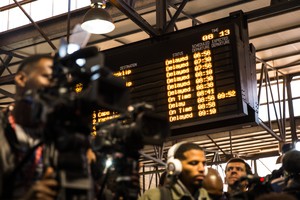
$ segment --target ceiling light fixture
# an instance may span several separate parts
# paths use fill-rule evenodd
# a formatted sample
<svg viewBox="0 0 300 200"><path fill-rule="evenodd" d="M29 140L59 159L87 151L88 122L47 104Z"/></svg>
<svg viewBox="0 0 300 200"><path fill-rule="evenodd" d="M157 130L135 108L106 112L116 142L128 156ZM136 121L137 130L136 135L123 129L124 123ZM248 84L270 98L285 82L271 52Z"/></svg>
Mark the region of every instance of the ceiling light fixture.
<svg viewBox="0 0 300 200"><path fill-rule="evenodd" d="M91 3L91 8L85 15L83 19L83 23L81 25L82 29L90 33L97 34L103 34L108 33L114 30L115 28L112 18L109 13L105 10L106 6L106 0L92 0Z"/></svg>

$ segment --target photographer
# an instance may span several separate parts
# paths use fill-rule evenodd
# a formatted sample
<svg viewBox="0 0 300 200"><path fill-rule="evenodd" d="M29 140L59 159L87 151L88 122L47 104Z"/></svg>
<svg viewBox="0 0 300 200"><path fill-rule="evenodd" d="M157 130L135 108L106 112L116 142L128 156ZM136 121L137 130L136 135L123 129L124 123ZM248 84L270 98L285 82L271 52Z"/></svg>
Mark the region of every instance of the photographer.
<svg viewBox="0 0 300 200"><path fill-rule="evenodd" d="M203 149L196 144L192 143L185 143L178 143L174 145L169 149L168 154L168 165L167 169L169 178L175 179L170 183L161 187L153 189L147 191L141 196L140 200L157 200L161 199L168 200L178 199L201 200L203 199L208 200L210 199L206 190L201 186L205 176L206 158Z"/></svg>
<svg viewBox="0 0 300 200"><path fill-rule="evenodd" d="M47 55L34 55L24 60L19 67L15 77L16 89L15 104L10 106L1 113L0 132L0 181L0 199L28 199L32 200L39 199L55 199L57 193L55 189L58 185L57 181L53 178L54 173L52 168L45 169L42 165L43 161L42 155L43 147L40 142L42 135L42 126L36 118L35 106L29 94L34 90L42 89L51 85L53 58Z"/></svg>

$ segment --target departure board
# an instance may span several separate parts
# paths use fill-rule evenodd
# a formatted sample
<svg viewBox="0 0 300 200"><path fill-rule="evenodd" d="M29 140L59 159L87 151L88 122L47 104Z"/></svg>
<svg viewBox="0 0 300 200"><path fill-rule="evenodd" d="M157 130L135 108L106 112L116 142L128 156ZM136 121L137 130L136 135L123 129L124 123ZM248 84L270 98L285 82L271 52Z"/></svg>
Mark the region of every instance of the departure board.
<svg viewBox="0 0 300 200"><path fill-rule="evenodd" d="M255 62L253 52L249 46L247 25L244 14L239 11L226 18L168 34L112 49L103 52L105 56L105 65L113 70L115 75L125 79L131 95L131 103L146 102L154 105L156 113L168 118L171 125L173 136L195 132L207 131L217 128L225 129L229 126L256 123L257 113L255 109L256 99L256 87ZM100 111L94 115L96 122L101 122L111 118L112 111Z"/></svg>

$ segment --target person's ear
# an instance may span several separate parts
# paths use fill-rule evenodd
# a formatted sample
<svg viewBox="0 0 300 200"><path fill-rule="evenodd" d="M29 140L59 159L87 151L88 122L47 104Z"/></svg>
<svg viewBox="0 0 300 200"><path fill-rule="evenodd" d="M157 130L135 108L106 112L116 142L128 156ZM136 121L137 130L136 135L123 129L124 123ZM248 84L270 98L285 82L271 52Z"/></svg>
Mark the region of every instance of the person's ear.
<svg viewBox="0 0 300 200"><path fill-rule="evenodd" d="M23 72L20 72L16 74L14 79L16 84L17 85L21 87L25 87L27 79L27 75Z"/></svg>

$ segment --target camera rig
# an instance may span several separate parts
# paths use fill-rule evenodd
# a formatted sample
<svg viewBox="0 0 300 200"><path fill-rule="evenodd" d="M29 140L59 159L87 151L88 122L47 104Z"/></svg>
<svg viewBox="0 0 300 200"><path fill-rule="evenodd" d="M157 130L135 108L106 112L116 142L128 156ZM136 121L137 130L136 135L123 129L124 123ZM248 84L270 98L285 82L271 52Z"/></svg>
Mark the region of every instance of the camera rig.
<svg viewBox="0 0 300 200"><path fill-rule="evenodd" d="M53 86L31 93L34 111L34 119L44 126L43 139L45 146L44 165L54 167L60 186L58 199L93 199L96 195L99 199L107 186L108 178L112 179L116 185L112 191L114 199L137 199L139 188L138 184L132 184L132 179L138 179L138 167L139 151L145 144L156 145L162 144L169 134L169 125L167 119L156 115L153 111L153 107L145 103L129 106L129 92L122 78L115 77L111 71L104 64L104 58L96 47L88 47L62 57L59 51L54 60L53 75ZM98 130L95 137L91 139L92 115L93 111L98 109L105 109L120 112L120 117L97 125ZM94 168L97 172L93 178L86 154L91 147L98 156L98 164ZM83 86L83 91L78 94L73 88L80 82ZM113 163L110 167L103 167L102 163L109 160ZM99 191L94 194L94 189L97 182Z"/></svg>

